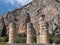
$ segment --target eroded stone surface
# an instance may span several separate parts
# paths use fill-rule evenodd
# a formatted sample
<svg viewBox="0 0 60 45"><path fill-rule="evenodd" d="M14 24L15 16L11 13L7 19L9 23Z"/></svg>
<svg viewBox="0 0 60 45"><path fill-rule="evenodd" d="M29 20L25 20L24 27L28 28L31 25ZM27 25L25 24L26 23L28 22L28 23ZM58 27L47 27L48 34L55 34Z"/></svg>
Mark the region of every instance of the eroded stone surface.
<svg viewBox="0 0 60 45"><path fill-rule="evenodd" d="M44 44L49 43L49 37L48 26L46 22L45 20L44 22L44 17L40 17L39 19L40 31L39 30L40 34L39 39L40 42L38 42L43 44L44 42Z"/></svg>
<svg viewBox="0 0 60 45"><path fill-rule="evenodd" d="M12 21L15 22L18 29L17 30L19 33L22 32L24 32L24 30L27 30L25 29L26 27L27 22L30 22L28 20L30 19L27 17L31 16L30 17L31 23L32 21L33 25L33 26L36 32L40 31L39 30L39 22L38 24L39 21L38 20L41 14L44 14L46 16L45 19L45 20L49 22L49 21L54 22L55 18L55 17L58 13L60 16L60 4L59 6L60 3L56 2L58 1L52 0L33 0L32 2L25 6L21 8L17 9L16 10L12 12L7 12L9 13L5 14L4 18L6 26L8 24L10 24L8 23ZM50 26L49 28L51 28ZM29 15L30 16L28 16L28 15ZM60 19L59 18L59 20L60 20ZM24 29L24 27L25 27L25 28ZM20 29L20 32L19 31ZM50 31L51 31L51 30L50 29ZM21 31L21 30L22 30L22 31Z"/></svg>
<svg viewBox="0 0 60 45"><path fill-rule="evenodd" d="M15 43L15 28L16 28L14 23L10 23L9 26L9 42L7 43Z"/></svg>
<svg viewBox="0 0 60 45"><path fill-rule="evenodd" d="M34 43L33 36L33 32L32 25L29 21L29 23L27 23L27 44L29 44Z"/></svg>

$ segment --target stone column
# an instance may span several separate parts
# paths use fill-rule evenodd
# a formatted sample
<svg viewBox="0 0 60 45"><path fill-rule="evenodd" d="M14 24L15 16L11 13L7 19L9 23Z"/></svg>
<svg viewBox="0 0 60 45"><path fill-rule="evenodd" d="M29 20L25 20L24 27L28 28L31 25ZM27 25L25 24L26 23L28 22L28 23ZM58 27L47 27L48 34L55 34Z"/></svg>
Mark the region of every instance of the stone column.
<svg viewBox="0 0 60 45"><path fill-rule="evenodd" d="M15 43L15 24L14 23L10 23L9 26L9 42L7 43Z"/></svg>
<svg viewBox="0 0 60 45"><path fill-rule="evenodd" d="M47 37L49 37L48 33L48 29L47 24L44 20L44 17L41 16L39 19L40 31L40 38L39 36L40 40L39 38L40 42L38 43L49 43L49 38Z"/></svg>
<svg viewBox="0 0 60 45"><path fill-rule="evenodd" d="M38 32L36 33L37 35L37 44L40 42L39 39L40 34Z"/></svg>
<svg viewBox="0 0 60 45"><path fill-rule="evenodd" d="M27 43L29 44L34 43L33 36L32 25L30 22L28 23L27 24Z"/></svg>

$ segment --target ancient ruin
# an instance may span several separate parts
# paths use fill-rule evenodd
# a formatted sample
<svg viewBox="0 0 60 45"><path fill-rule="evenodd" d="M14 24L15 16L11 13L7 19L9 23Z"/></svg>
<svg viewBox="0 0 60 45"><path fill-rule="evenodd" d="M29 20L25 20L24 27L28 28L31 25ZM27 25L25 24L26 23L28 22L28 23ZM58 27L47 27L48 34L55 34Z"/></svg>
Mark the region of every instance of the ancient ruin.
<svg viewBox="0 0 60 45"><path fill-rule="evenodd" d="M41 44L45 43L49 43L49 37L48 33L49 35L48 30L48 26L46 22L45 20L44 22L44 15L42 15L41 17L40 15L39 22L40 28L39 32L37 36L37 44L43 43ZM26 41L28 42L25 43L29 44L34 43L33 36L33 34L32 23L28 22L30 23L27 23L27 37ZM15 43L15 24L14 23L10 23L9 26L9 42L7 43Z"/></svg>
<svg viewBox="0 0 60 45"><path fill-rule="evenodd" d="M30 22L28 23L27 24L27 43L29 44L34 43L33 36L32 24Z"/></svg>
<svg viewBox="0 0 60 45"><path fill-rule="evenodd" d="M46 21L44 21L44 15L42 15L42 17L41 15L39 19L40 31L40 35L39 39L40 37L39 41L41 42L38 43L46 43L44 44L49 43L49 35L48 30L48 26Z"/></svg>
<svg viewBox="0 0 60 45"><path fill-rule="evenodd" d="M37 44L41 43L40 42L40 38L38 37L40 37L40 33L37 33Z"/></svg>
<svg viewBox="0 0 60 45"><path fill-rule="evenodd" d="M9 22L14 21L17 25L16 25L19 28L17 29L17 33L25 32L24 30L26 30L25 28L26 28L26 25L28 21L28 14L30 16L31 21L33 23L33 26L36 32L38 32L40 29L39 29L39 23L38 22L40 21L38 20L42 12L45 15L45 19L46 21L51 21L52 24L53 22L56 23L57 20L56 20L56 16L59 14L60 15L59 11L60 12L60 5L59 5L60 3L55 0L32 0L33 1L28 4L24 6L22 8L17 9L11 12L9 12L3 16L4 17L5 25L9 25ZM51 26L53 26L53 24L52 25L50 24L51 26L49 26L49 32L52 32ZM41 10L43 11L41 12ZM59 17L60 17L60 16ZM59 19L58 19L59 20ZM7 27L7 26L6 27ZM53 28L53 27L52 28Z"/></svg>
<svg viewBox="0 0 60 45"><path fill-rule="evenodd" d="M14 23L10 23L9 26L9 42L7 43L15 43L15 28L16 28Z"/></svg>
<svg viewBox="0 0 60 45"><path fill-rule="evenodd" d="M0 17L0 34L2 31L1 31L3 27L3 23L2 22L4 22L6 28L7 28L7 31L8 33L7 33L7 36L9 34L9 43L14 43L15 42L15 34L17 33L18 34L19 33L20 34L20 33L24 33L27 34L27 39L26 39L26 43L29 43L30 44L30 43L34 43L34 41L32 37L33 37L33 32L32 31L33 29L32 30L31 23L33 24L33 28L34 28L34 30L36 33L38 35L36 36L37 37L37 44L39 44L39 43L49 43L49 34L52 33L52 31L56 28L56 25L55 24L57 24L58 26L60 26L60 1L58 2L57 0L32 0L33 1L28 4L22 7L22 8L17 9L11 12L9 12L3 16L2 16L5 19L2 21L2 18ZM15 26L18 28L15 30ZM49 23L49 25L47 25L47 22ZM44 14L44 16L40 16ZM14 23L10 23L10 22L14 22ZM17 25L14 25L14 23ZM15 33L16 30L16 33ZM46 16L44 17L44 16ZM31 21L29 22L29 21ZM30 23L30 22L32 22ZM2 26L1 26L2 25Z"/></svg>

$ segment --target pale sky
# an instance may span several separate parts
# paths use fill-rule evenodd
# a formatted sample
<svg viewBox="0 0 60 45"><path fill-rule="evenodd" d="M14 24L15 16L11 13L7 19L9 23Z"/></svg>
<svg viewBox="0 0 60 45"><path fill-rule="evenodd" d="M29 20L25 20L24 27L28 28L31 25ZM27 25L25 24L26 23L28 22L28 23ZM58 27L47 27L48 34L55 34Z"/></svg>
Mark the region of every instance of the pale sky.
<svg viewBox="0 0 60 45"><path fill-rule="evenodd" d="M13 10L17 8L19 8L31 2L33 0L0 0L0 15L1 15L9 11Z"/></svg>

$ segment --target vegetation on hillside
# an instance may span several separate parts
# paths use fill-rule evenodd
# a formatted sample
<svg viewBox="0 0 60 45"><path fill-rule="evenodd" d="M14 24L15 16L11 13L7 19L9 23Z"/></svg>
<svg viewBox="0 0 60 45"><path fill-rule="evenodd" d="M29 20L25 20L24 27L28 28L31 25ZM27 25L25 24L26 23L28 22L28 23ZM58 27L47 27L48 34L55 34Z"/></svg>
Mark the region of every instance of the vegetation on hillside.
<svg viewBox="0 0 60 45"><path fill-rule="evenodd" d="M49 36L50 40L50 43L55 43L59 44L60 42L60 34L55 35L57 34L54 32L60 33L56 31L59 29L60 32L60 27L57 28L53 31L53 34L49 34L50 38ZM16 34L16 43L26 43L26 34ZM1 36L0 39L0 45L2 45L8 42L9 37L7 36L9 35L3 35L5 36ZM37 40L36 35L35 33L33 36L33 38L36 44L36 38ZM2 32L2 34L3 34L3 33Z"/></svg>

